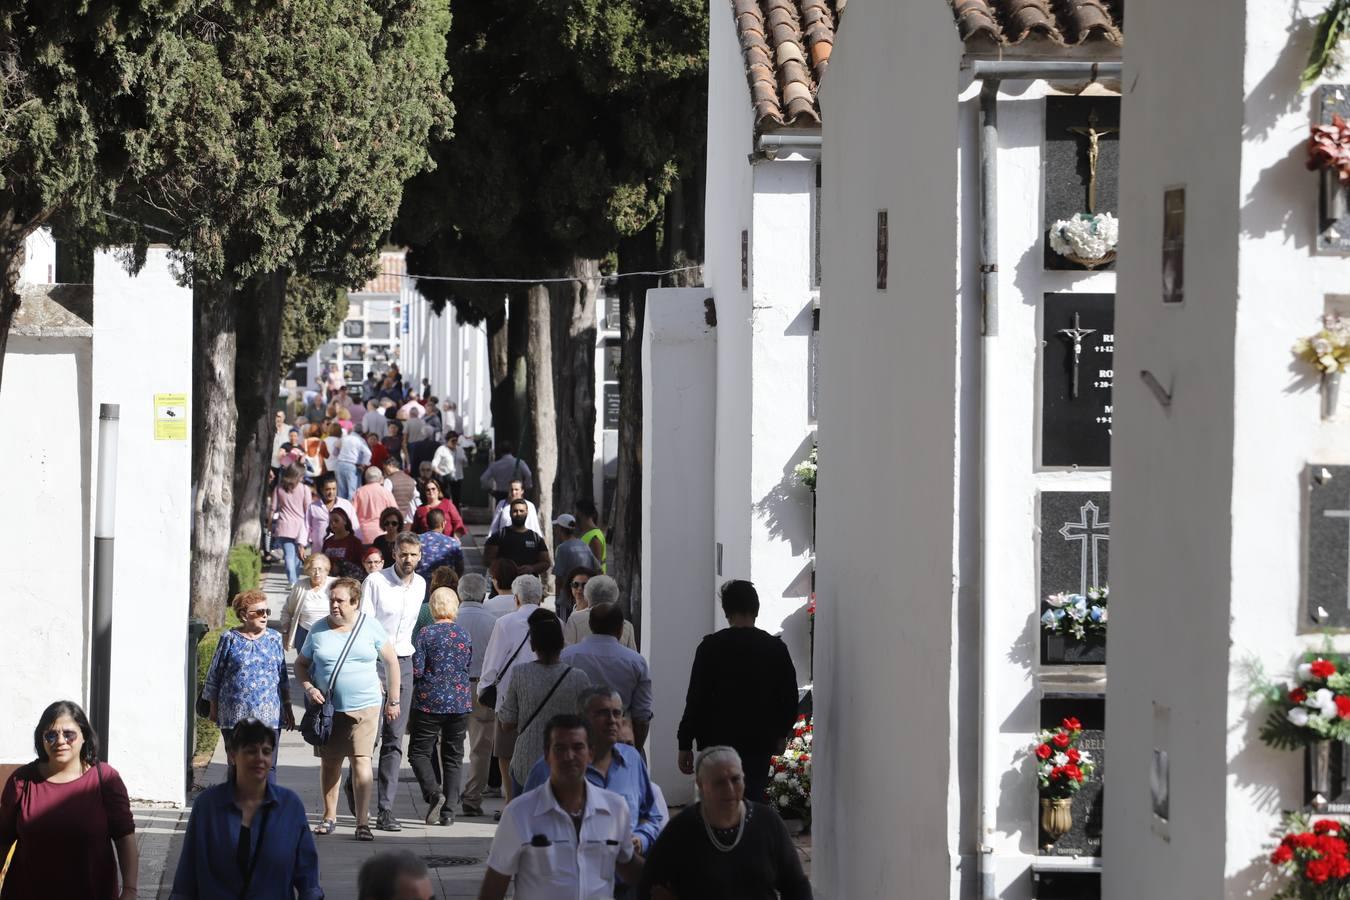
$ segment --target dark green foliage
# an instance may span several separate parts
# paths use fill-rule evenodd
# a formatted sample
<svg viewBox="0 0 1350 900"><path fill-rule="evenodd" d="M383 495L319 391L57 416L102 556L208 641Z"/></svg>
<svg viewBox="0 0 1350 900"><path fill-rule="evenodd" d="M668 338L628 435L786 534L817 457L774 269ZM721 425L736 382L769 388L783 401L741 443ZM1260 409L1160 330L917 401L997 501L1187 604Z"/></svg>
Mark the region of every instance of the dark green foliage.
<svg viewBox="0 0 1350 900"><path fill-rule="evenodd" d="M204 682L211 661L221 636L224 632L241 624L233 609L227 609L222 627L208 632L199 643L197 649L197 683L199 692ZM194 756L213 753L220 734L218 727L209 718L197 717L196 722Z"/></svg>
<svg viewBox="0 0 1350 900"><path fill-rule="evenodd" d="M262 561L259 549L251 545L239 544L230 549L228 557L229 581L229 589L231 597L240 592L256 589L261 586Z"/></svg>
<svg viewBox="0 0 1350 900"><path fill-rule="evenodd" d="M1339 42L1350 32L1350 0L1331 0L1319 17L1307 64L1301 76L1301 87L1307 88L1329 69L1335 69Z"/></svg>
<svg viewBox="0 0 1350 900"><path fill-rule="evenodd" d="M349 303L346 291L311 277L292 275L288 280L282 316L281 351L281 378L285 375L295 363L306 358L337 333L347 314Z"/></svg>

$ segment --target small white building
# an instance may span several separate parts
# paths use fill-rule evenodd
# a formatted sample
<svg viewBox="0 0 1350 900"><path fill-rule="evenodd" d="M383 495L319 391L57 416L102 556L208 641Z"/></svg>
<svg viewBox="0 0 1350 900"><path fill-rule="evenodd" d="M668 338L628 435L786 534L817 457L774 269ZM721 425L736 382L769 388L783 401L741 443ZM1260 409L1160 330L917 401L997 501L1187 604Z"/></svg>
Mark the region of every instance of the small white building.
<svg viewBox="0 0 1350 900"><path fill-rule="evenodd" d="M109 731L103 737L133 799L183 804L193 732L187 704L191 475L192 294L175 280L167 249L151 247L142 273L130 277L110 251L96 254L93 285L54 285L55 245L42 233L30 240L21 291L24 299L9 339L0 398L0 419L28 426L11 428L0 447L0 468L8 474L4 497L11 512L0 526L0 577L7 586L4 625L0 632L0 716L8 725L0 735L0 772L33 759L32 733L45 706L58 699L74 700L89 710L92 679L91 593L99 464L99 411L102 403L120 406L116 499Z"/></svg>

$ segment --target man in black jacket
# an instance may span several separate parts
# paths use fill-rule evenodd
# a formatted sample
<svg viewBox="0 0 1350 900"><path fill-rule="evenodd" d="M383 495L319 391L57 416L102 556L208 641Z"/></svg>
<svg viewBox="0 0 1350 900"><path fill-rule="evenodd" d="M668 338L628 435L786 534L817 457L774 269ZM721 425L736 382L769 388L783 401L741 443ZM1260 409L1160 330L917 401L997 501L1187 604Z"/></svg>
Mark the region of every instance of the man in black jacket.
<svg viewBox="0 0 1350 900"><path fill-rule="evenodd" d="M685 709L677 732L680 770L686 774L694 774L693 748L726 745L736 749L744 763L745 798L762 802L767 783L770 757L782 752L796 719L798 699L796 672L783 641L754 626L760 608L757 593L750 581L736 580L725 582L719 595L729 627L704 638L698 647L691 670Z"/></svg>

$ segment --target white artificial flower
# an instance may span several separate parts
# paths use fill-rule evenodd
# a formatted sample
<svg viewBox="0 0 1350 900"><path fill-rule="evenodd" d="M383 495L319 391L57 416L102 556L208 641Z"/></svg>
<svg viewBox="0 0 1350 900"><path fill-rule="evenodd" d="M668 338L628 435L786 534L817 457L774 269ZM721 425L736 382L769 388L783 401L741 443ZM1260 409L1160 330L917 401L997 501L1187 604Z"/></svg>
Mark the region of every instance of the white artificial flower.
<svg viewBox="0 0 1350 900"><path fill-rule="evenodd" d="M1049 241L1052 248L1057 254L1091 260L1103 258L1115 249L1118 242L1118 221L1111 213L1081 213L1069 219L1055 221L1049 232Z"/></svg>
<svg viewBox="0 0 1350 900"><path fill-rule="evenodd" d="M1079 766L1092 763L1092 758L1090 752L1085 750L1080 750L1079 755Z"/></svg>
<svg viewBox="0 0 1350 900"><path fill-rule="evenodd" d="M1315 702L1315 705L1324 717L1330 720L1338 717L1338 711L1334 701L1334 695L1332 691L1326 688L1322 688L1315 692L1312 698Z"/></svg>
<svg viewBox="0 0 1350 900"><path fill-rule="evenodd" d="M788 806L790 802L790 798L785 794L780 796L778 801L780 806L784 807Z"/></svg>
<svg viewBox="0 0 1350 900"><path fill-rule="evenodd" d="M1335 357L1329 354L1319 357L1318 363L1323 370L1328 373L1336 373L1339 369L1339 364Z"/></svg>
<svg viewBox="0 0 1350 900"><path fill-rule="evenodd" d="M1311 663L1301 663L1296 670L1297 679L1301 682L1306 682L1312 679L1311 668Z"/></svg>
<svg viewBox="0 0 1350 900"><path fill-rule="evenodd" d="M1052 758L1054 765L1059 766L1068 765L1069 759L1065 753L1060 752L1055 754Z"/></svg>
<svg viewBox="0 0 1350 900"><path fill-rule="evenodd" d="M1314 351L1319 357L1329 355L1333 352L1333 346L1331 342L1325 338L1314 338L1312 343L1312 347Z"/></svg>
<svg viewBox="0 0 1350 900"><path fill-rule="evenodd" d="M774 775L774 780L780 783L788 781L788 775L784 772L779 772Z"/></svg>
<svg viewBox="0 0 1350 900"><path fill-rule="evenodd" d="M1307 727L1309 719L1309 714L1307 710L1301 707L1293 707L1287 714L1289 721L1296 726L1301 727Z"/></svg>
<svg viewBox="0 0 1350 900"><path fill-rule="evenodd" d="M1065 606L1069 601L1069 595L1063 592L1046 596L1046 601L1051 607L1058 608Z"/></svg>

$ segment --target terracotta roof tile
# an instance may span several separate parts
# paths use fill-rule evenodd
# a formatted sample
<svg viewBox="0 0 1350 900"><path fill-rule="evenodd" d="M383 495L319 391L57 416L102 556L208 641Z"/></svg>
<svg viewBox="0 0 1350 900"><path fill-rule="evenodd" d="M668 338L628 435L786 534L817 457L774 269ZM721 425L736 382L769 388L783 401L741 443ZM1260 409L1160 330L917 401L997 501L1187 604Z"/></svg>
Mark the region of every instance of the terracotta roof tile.
<svg viewBox="0 0 1350 900"><path fill-rule="evenodd" d="M951 0L961 38L967 42L985 40L1002 45L1016 45L1029 38L1040 38L1061 46L1071 46L1101 40L1119 46L1123 41L1123 0Z"/></svg>
<svg viewBox="0 0 1350 900"><path fill-rule="evenodd" d="M847 0L732 0L739 38L750 89L757 130L791 127L817 127L821 121L817 94L832 51L836 21Z"/></svg>

